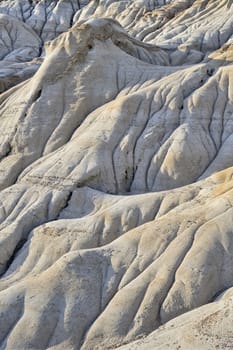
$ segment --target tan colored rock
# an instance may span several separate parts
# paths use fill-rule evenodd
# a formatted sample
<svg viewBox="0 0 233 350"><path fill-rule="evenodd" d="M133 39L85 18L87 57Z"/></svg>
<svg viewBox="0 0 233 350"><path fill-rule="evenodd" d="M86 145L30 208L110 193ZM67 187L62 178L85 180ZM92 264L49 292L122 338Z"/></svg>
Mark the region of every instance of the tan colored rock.
<svg viewBox="0 0 233 350"><path fill-rule="evenodd" d="M75 350L114 349L223 349L231 346L233 263L232 217L233 211L233 167L232 144L233 123L232 66L232 1L217 1L98 1L82 2L64 1L52 2L23 0L12 3L5 1L0 3L1 18L9 20L3 27L2 37L12 42L14 29L8 39L4 31L11 22L19 39L10 49L6 41L4 45L13 61L1 60L3 94L0 99L0 348L12 350L61 349ZM35 49L33 56L28 56L23 41L24 34ZM52 38L42 50L36 51L43 42ZM17 62L17 51L22 52L23 62Z"/></svg>

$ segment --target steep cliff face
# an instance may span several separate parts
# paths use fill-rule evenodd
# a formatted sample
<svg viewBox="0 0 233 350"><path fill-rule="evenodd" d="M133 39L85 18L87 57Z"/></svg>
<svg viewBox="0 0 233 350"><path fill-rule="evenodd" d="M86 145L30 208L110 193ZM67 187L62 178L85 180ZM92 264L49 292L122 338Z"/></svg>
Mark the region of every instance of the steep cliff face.
<svg viewBox="0 0 233 350"><path fill-rule="evenodd" d="M0 349L80 349L84 350L117 348L126 349L223 349L232 347L233 227L233 18L233 1L226 0L82 1L7 0L0 2L0 260Z"/></svg>

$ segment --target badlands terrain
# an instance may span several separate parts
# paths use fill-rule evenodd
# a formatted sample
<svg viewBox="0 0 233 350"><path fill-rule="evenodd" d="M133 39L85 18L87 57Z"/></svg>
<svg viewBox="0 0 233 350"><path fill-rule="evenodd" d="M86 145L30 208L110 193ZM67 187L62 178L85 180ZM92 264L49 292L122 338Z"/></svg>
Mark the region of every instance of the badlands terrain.
<svg viewBox="0 0 233 350"><path fill-rule="evenodd" d="M99 349L144 350L233 349L233 72L233 0L0 0L0 350L95 350Z"/></svg>

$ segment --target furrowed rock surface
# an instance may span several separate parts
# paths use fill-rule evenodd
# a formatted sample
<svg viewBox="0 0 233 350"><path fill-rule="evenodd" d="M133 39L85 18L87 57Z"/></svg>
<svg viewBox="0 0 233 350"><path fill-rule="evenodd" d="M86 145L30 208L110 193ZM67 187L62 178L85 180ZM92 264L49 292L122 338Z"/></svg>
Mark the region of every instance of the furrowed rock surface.
<svg viewBox="0 0 233 350"><path fill-rule="evenodd" d="M39 56L42 44L40 37L30 27L18 20L18 19L8 15L0 13L0 93L1 93L20 82L31 77L38 68L38 62L32 60Z"/></svg>
<svg viewBox="0 0 233 350"><path fill-rule="evenodd" d="M233 250L233 63L233 2L228 0L82 1L7 1L0 1L0 90L0 292L0 349L69 349L222 349L233 348L232 326Z"/></svg>

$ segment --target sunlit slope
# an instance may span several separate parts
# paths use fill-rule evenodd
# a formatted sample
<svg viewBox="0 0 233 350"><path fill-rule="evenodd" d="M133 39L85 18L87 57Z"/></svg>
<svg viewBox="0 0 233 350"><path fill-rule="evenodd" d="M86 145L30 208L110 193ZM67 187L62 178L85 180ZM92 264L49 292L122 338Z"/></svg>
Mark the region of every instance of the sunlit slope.
<svg viewBox="0 0 233 350"><path fill-rule="evenodd" d="M0 1L1 50L0 79L0 256L0 349L106 349L110 348L135 349L197 349L223 349L231 344L233 265L233 194L233 98L232 1L65 1Z"/></svg>

